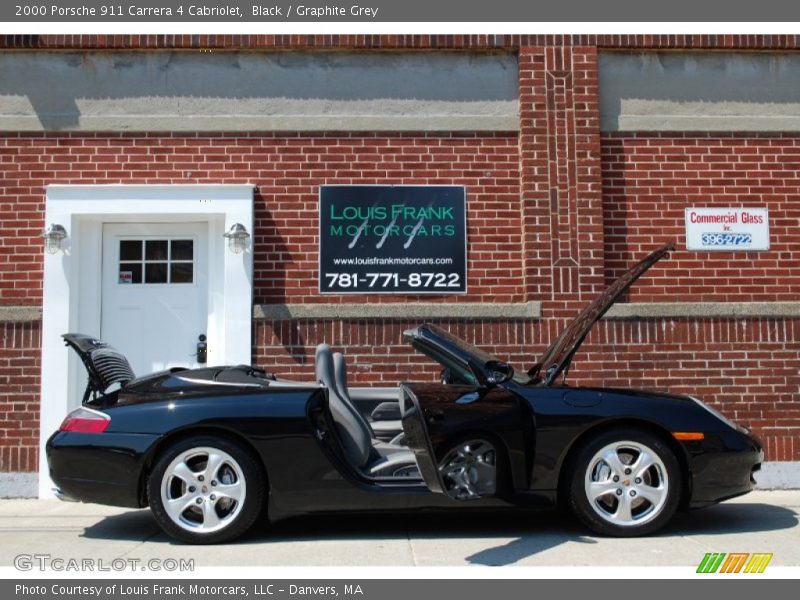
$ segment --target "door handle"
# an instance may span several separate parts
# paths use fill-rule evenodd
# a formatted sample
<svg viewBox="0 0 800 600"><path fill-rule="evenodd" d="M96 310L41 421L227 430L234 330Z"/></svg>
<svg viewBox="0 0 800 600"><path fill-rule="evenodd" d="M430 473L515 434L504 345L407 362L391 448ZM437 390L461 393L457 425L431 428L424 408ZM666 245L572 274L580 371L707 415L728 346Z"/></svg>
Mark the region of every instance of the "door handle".
<svg viewBox="0 0 800 600"><path fill-rule="evenodd" d="M196 353L197 359L198 364L207 364L207 349L206 336L202 333L198 338L198 342L196 347L197 351Z"/></svg>

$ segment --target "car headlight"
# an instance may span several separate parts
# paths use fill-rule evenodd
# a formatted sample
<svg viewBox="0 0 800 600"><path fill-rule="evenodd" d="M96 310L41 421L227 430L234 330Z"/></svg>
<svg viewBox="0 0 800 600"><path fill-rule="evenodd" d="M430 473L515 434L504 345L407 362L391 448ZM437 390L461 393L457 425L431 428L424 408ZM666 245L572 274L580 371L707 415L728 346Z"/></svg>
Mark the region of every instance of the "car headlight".
<svg viewBox="0 0 800 600"><path fill-rule="evenodd" d="M728 426L733 429L739 431L748 431L744 428L739 426L735 423L726 417L721 413L717 410L709 406L699 399L692 396L689 396L692 400L696 402L698 405Z"/></svg>

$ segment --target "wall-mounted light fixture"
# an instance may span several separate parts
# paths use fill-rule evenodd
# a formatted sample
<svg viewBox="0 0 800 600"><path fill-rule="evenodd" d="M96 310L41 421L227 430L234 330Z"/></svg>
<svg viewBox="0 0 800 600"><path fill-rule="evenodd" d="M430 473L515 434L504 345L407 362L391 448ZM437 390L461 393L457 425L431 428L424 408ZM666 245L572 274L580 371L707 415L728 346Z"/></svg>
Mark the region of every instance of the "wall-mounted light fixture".
<svg viewBox="0 0 800 600"><path fill-rule="evenodd" d="M46 253L55 254L62 249L63 242L67 237L67 233L64 227L59 224L50 224L40 236L44 241Z"/></svg>
<svg viewBox="0 0 800 600"><path fill-rule="evenodd" d="M231 251L236 254L239 254L245 251L247 247L248 239L250 235L243 224L239 223L235 223L230 227L229 231L224 234L224 236L228 241L228 246Z"/></svg>

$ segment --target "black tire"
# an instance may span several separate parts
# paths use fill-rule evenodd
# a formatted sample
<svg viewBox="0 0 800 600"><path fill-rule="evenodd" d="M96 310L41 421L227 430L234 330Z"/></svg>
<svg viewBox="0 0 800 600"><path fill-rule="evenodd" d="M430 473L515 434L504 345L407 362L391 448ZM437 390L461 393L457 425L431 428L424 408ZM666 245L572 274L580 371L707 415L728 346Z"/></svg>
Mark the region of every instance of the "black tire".
<svg viewBox="0 0 800 600"><path fill-rule="evenodd" d="M257 458L241 444L224 436L203 434L189 437L179 440L162 451L157 457L147 481L147 490L150 508L160 527L170 536L181 541L194 544L214 544L228 542L244 534L261 515L266 493L266 476ZM188 522L181 526L169 515L162 498L162 483L168 485L165 480L166 471L175 460L185 453L194 451L202 448L209 448L218 450L230 456L235 462L239 474L235 480L243 479L246 492L240 507L238 503L230 502L236 508L231 510L230 521L219 529L212 531L202 531L202 524L197 530L190 530ZM214 492L208 480L208 493ZM168 481L175 481L174 476L170 475ZM209 502L210 496L206 496L204 501Z"/></svg>
<svg viewBox="0 0 800 600"><path fill-rule="evenodd" d="M486 495L504 497L511 487L508 461L503 444L492 436L488 436L483 433L459 435L448 442L447 451L441 453L442 458L438 462L437 468L440 472L445 466L448 456L461 446L470 443L483 443L490 447L494 455L494 472L492 477L495 491L484 490ZM445 480L445 486L448 487L448 481L447 476L443 476ZM447 495L453 497L448 490Z"/></svg>
<svg viewBox="0 0 800 600"><path fill-rule="evenodd" d="M638 429L620 429L601 432L586 440L575 453L567 468L567 502L571 510L583 524L600 535L618 537L632 537L650 534L665 526L671 519L679 506L683 482L680 465L673 451L663 439L647 431ZM605 484L614 487L613 491L593 501L587 493L587 477L592 478L586 471L611 473L615 472L603 462L597 463L597 454L611 445L618 446L623 456L634 456L636 446L640 445L655 454L661 463L645 473L646 483L655 482L661 476L666 483L666 491L660 495L662 499L655 504L645 500L642 491L638 492L640 498L635 499L636 487L634 473L628 477L623 470L617 483L613 483L613 477ZM640 505L631 511L633 518L625 519L619 509L620 496L632 503L637 501ZM627 450L624 443L630 443L632 450ZM640 516L634 516L638 509ZM627 467L623 460L622 466Z"/></svg>

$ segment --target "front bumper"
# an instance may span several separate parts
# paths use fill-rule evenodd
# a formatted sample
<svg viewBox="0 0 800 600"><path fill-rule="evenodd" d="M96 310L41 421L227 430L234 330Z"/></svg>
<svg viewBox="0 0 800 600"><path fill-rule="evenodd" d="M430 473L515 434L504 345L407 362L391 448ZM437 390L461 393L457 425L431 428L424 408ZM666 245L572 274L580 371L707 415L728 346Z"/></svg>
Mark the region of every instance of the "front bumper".
<svg viewBox="0 0 800 600"><path fill-rule="evenodd" d="M46 452L50 476L57 487L56 496L65 500L69 500L138 508L143 506L142 484L144 468L149 451L160 437L156 435L112 433L91 434L71 432L55 432L47 442Z"/></svg>
<svg viewBox="0 0 800 600"><path fill-rule="evenodd" d="M760 468L764 456L762 444L756 436L744 429L730 429L706 434L705 439L699 442L688 442L684 444L690 458L691 484L690 508L698 508L710 505L727 499L745 494L753 490L756 484L755 475Z"/></svg>

